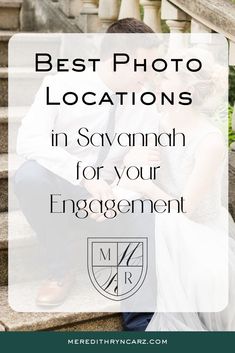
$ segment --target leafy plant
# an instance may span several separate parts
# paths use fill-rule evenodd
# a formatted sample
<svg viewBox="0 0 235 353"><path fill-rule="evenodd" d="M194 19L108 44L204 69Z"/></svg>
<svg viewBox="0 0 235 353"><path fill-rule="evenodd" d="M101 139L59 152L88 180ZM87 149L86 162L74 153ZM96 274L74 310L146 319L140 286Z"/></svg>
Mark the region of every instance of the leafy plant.
<svg viewBox="0 0 235 353"><path fill-rule="evenodd" d="M229 118L228 127L228 139L229 145L233 142L235 142L235 133L232 129L232 120L233 108L230 104L229 106L228 111L228 120Z"/></svg>
<svg viewBox="0 0 235 353"><path fill-rule="evenodd" d="M230 66L229 75L229 101L232 106L233 106L233 105L235 101L235 68L234 66Z"/></svg>

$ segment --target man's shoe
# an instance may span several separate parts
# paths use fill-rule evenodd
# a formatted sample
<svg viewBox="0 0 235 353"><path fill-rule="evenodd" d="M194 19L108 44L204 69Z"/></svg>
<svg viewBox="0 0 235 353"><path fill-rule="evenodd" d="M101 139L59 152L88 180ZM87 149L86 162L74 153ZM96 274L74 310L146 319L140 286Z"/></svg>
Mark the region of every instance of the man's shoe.
<svg viewBox="0 0 235 353"><path fill-rule="evenodd" d="M75 275L71 273L57 279L51 279L43 282L43 283L39 289L38 292L36 300L36 304L39 306L46 307L51 307L60 305L63 303L70 293L74 283L75 279Z"/></svg>

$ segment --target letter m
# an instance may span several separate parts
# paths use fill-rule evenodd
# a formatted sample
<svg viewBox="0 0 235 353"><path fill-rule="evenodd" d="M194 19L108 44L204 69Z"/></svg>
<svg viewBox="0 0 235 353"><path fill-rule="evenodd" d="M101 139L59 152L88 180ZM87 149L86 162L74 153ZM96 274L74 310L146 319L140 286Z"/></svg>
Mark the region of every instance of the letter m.
<svg viewBox="0 0 235 353"><path fill-rule="evenodd" d="M102 248L100 248L100 262L102 259L107 260L107 258L109 262L110 261L111 255L111 250L109 247L108 251L107 249L105 254Z"/></svg>

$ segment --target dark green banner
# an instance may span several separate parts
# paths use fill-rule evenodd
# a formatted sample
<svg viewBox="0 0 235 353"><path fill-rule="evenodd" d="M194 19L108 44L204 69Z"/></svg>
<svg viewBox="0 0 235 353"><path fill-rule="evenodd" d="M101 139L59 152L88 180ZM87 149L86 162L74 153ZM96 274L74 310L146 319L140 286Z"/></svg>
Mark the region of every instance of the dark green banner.
<svg viewBox="0 0 235 353"><path fill-rule="evenodd" d="M19 352L30 353L28 352L40 353L52 351L57 353L78 352L84 352L86 353L99 351L112 353L119 352L150 352L173 353L178 352L182 353L187 352L187 353L210 352L216 353L227 352L234 352L235 342L235 332L141 332L142 333L134 332L129 333L125 332L5 332L0 334L0 342L1 352L6 353Z"/></svg>

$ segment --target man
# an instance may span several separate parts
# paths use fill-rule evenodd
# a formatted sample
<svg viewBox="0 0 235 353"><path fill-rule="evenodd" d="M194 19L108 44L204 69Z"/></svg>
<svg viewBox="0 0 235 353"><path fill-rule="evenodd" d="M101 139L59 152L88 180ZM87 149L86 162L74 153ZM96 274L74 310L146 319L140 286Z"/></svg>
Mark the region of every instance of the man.
<svg viewBox="0 0 235 353"><path fill-rule="evenodd" d="M75 274L77 241L74 237L73 231L69 232L63 217L54 220L48 213L45 207L48 195L61 189L68 199L75 194L82 198L94 197L103 200L113 196L112 184L113 180L108 174L105 178L91 182L82 182L75 186L70 178L70 168L74 168L74 163L79 159L84 160L91 165L106 163L106 165L114 161L114 155L120 159L120 153L116 152L112 154L112 150L98 153L88 149L85 156L71 146L71 154L61 149L59 153L49 148L44 151L33 142L38 140L38 146L47 144L45 132L50 132L55 126L59 127L60 119L63 127L63 115L57 106L41 108L41 102L46 86L62 86L61 82L54 77L53 81L46 79L39 91L32 107L23 122L18 139L18 152L25 157L28 161L20 167L16 174L15 181L15 191L24 214L39 238L44 254L48 269L48 275L49 279L44 282L38 292L36 301L38 305L45 307L57 306L65 300L71 289ZM135 19L127 18L116 22L109 27L106 33L153 33L150 27ZM152 317L152 313L123 313L124 328L127 330L144 331ZM149 233L154 233L154 217L147 217L144 222L138 218L138 215L133 215L133 222L126 224L126 231L130 237L138 231L149 229ZM114 111L107 113L97 111L90 109L90 120L92 120L92 129L95 130L103 126L104 129L112 129L109 122L113 117ZM106 233L105 222L99 225L101 234ZM95 220L90 220L89 226L98 228ZM36 212L31 209L35 199L36 201ZM82 119L82 112L79 112L77 119ZM110 81L110 77L106 76L106 82ZM97 85L102 85L102 82L98 81ZM56 251L52 250L56 243ZM116 226L117 235L120 235ZM114 229L112 235L116 234ZM103 118L105 113L107 117Z"/></svg>

